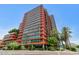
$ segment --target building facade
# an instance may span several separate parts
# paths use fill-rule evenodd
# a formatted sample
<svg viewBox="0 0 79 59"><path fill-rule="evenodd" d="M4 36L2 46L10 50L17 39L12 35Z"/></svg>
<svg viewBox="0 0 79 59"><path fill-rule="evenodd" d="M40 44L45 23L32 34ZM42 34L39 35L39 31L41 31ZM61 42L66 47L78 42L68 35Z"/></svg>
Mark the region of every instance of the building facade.
<svg viewBox="0 0 79 59"><path fill-rule="evenodd" d="M4 47L4 43L3 40L0 40L0 49Z"/></svg>
<svg viewBox="0 0 79 59"><path fill-rule="evenodd" d="M8 34L4 36L3 40L5 44L6 45L12 42L17 40L16 33L14 32L9 34Z"/></svg>
<svg viewBox="0 0 79 59"><path fill-rule="evenodd" d="M41 5L39 6L24 14L24 17L22 23L20 25L19 29L19 33L17 41L22 43L24 45L32 45L30 44L35 45L42 45L43 46L48 44L48 39L46 38L52 34L50 33L52 30L52 28L56 26L54 19L54 17L49 15L47 11L43 6L44 5Z"/></svg>

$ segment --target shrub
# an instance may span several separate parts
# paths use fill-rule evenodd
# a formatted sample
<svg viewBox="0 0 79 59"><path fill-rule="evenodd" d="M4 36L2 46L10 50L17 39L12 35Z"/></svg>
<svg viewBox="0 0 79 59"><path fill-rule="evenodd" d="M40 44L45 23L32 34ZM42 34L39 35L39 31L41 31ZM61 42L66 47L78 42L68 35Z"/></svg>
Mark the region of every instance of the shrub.
<svg viewBox="0 0 79 59"><path fill-rule="evenodd" d="M35 46L33 45L29 45L29 50L34 50L35 48Z"/></svg>
<svg viewBox="0 0 79 59"><path fill-rule="evenodd" d="M17 50L19 46L17 43L18 42L10 42L7 46L9 50Z"/></svg>
<svg viewBox="0 0 79 59"><path fill-rule="evenodd" d="M71 50L72 51L76 52L76 48L72 47Z"/></svg>
<svg viewBox="0 0 79 59"><path fill-rule="evenodd" d="M57 50L55 48L50 46L49 48L48 46L48 50L53 51Z"/></svg>
<svg viewBox="0 0 79 59"><path fill-rule="evenodd" d="M35 48L35 50L44 50L41 48Z"/></svg>
<svg viewBox="0 0 79 59"><path fill-rule="evenodd" d="M79 48L79 45L75 46L78 48Z"/></svg>
<svg viewBox="0 0 79 59"><path fill-rule="evenodd" d="M26 50L25 46L21 46L21 48L20 46L21 50Z"/></svg>
<svg viewBox="0 0 79 59"><path fill-rule="evenodd" d="M65 48L71 51L77 52L75 51L77 51L75 47L70 47L72 48Z"/></svg>

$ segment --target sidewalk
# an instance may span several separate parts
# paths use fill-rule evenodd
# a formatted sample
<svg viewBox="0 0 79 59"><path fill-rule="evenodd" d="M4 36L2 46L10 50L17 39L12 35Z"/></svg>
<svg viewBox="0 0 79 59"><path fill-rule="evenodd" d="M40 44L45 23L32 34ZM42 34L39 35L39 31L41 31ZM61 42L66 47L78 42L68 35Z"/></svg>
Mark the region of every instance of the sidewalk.
<svg viewBox="0 0 79 59"><path fill-rule="evenodd" d="M79 52L66 51L35 51L37 50L33 51L23 50L0 50L0 55L78 55L79 53Z"/></svg>

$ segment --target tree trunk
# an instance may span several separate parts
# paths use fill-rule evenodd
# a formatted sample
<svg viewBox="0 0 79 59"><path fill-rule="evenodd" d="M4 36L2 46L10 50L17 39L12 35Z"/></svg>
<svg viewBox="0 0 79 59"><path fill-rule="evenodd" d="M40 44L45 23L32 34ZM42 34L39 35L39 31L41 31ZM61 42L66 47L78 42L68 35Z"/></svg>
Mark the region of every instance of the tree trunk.
<svg viewBox="0 0 79 59"><path fill-rule="evenodd" d="M70 48L70 43L69 39L65 41L66 47L66 48Z"/></svg>
<svg viewBox="0 0 79 59"><path fill-rule="evenodd" d="M42 47L44 51L45 48L45 45L43 43Z"/></svg>

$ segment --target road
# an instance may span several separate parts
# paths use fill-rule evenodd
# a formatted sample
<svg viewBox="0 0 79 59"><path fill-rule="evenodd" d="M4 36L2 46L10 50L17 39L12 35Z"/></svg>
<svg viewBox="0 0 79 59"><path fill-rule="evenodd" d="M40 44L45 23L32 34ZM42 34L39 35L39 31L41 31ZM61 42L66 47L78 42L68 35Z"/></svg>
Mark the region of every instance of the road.
<svg viewBox="0 0 79 59"><path fill-rule="evenodd" d="M35 51L37 50L33 51L23 50L0 50L0 55L79 55L79 52L66 51Z"/></svg>

